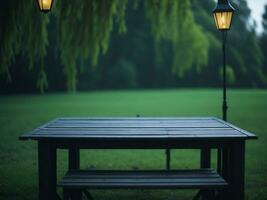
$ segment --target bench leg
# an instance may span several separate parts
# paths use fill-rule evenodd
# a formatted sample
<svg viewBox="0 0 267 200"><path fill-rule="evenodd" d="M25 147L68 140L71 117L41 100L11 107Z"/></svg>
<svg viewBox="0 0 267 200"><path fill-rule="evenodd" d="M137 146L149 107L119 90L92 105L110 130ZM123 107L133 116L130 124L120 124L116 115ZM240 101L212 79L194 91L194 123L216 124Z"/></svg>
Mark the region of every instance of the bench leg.
<svg viewBox="0 0 267 200"><path fill-rule="evenodd" d="M216 197L215 192L214 190L205 190L201 192L203 193L201 194L202 198L200 199L205 200L215 200L215 195Z"/></svg>
<svg viewBox="0 0 267 200"><path fill-rule="evenodd" d="M200 167L203 168L210 168L211 166L211 149L209 148L202 148L200 153ZM200 199L203 200L213 199L214 197L214 191L208 190L200 190L194 198L194 200Z"/></svg>
<svg viewBox="0 0 267 200"><path fill-rule="evenodd" d="M56 186L57 179L56 166L56 147L52 145L49 141L39 141L38 144L38 159L39 179L39 200L57 200L58 196L57 197Z"/></svg>
<svg viewBox="0 0 267 200"><path fill-rule="evenodd" d="M225 197L225 193L227 193L227 190L221 189L220 189L216 191L215 198L213 199L218 200L227 200L226 195Z"/></svg>
<svg viewBox="0 0 267 200"><path fill-rule="evenodd" d="M201 168L210 168L211 166L211 149L207 148L202 148L201 151L201 158L200 162Z"/></svg>
<svg viewBox="0 0 267 200"><path fill-rule="evenodd" d="M222 154L223 152L221 147L220 147L218 148L217 149L217 173L221 175L222 175L222 169L223 171L222 166Z"/></svg>
<svg viewBox="0 0 267 200"><path fill-rule="evenodd" d="M170 167L171 155L170 149L166 149L166 153L165 151L166 155L166 169L169 170L170 170Z"/></svg>
<svg viewBox="0 0 267 200"><path fill-rule="evenodd" d="M230 176L229 172L230 168L230 150L229 146L226 146L221 149L221 170L220 175L225 179L227 183L230 183ZM229 188L222 190L220 190L218 196L218 200L225 200L230 198L229 195Z"/></svg>
<svg viewBox="0 0 267 200"><path fill-rule="evenodd" d="M72 169L80 169L80 150L78 148L72 147L73 148L69 148L69 167L70 171ZM71 191L71 199L74 200L82 200L82 192L79 190L73 190L75 191Z"/></svg>
<svg viewBox="0 0 267 200"><path fill-rule="evenodd" d="M94 199L90 193L86 190L83 191L83 192L87 199L88 200L94 200Z"/></svg>
<svg viewBox="0 0 267 200"><path fill-rule="evenodd" d="M70 195L67 189L63 189L63 200L69 200L70 199Z"/></svg>
<svg viewBox="0 0 267 200"><path fill-rule="evenodd" d="M193 200L217 200L216 195L214 190L200 190L202 191L198 192L196 196L194 196Z"/></svg>
<svg viewBox="0 0 267 200"><path fill-rule="evenodd" d="M200 167L203 168L210 168L211 166L211 149L209 148L202 148L200 152ZM196 195L194 198L194 200L202 199L206 199L207 196L210 191L202 190L200 190Z"/></svg>
<svg viewBox="0 0 267 200"><path fill-rule="evenodd" d="M201 192L200 191L194 196L193 200L199 200L201 197Z"/></svg>
<svg viewBox="0 0 267 200"><path fill-rule="evenodd" d="M244 200L245 198L244 190L245 176L245 141L238 141L232 143L230 148L229 157L229 167L228 171L229 175L229 192L230 198L227 198L233 200L239 199L237 200Z"/></svg>
<svg viewBox="0 0 267 200"><path fill-rule="evenodd" d="M82 199L82 192L81 190L69 189L63 189L63 200L76 200L80 198Z"/></svg>
<svg viewBox="0 0 267 200"><path fill-rule="evenodd" d="M69 169L79 169L80 167L80 153L79 149L72 147L74 148L69 148Z"/></svg>
<svg viewBox="0 0 267 200"><path fill-rule="evenodd" d="M76 200L77 198L77 194L79 199L80 195L81 194L83 193L87 199L88 200L94 200L94 199L90 193L86 190L80 191L82 190L63 189L63 200ZM82 199L82 196L81 197Z"/></svg>

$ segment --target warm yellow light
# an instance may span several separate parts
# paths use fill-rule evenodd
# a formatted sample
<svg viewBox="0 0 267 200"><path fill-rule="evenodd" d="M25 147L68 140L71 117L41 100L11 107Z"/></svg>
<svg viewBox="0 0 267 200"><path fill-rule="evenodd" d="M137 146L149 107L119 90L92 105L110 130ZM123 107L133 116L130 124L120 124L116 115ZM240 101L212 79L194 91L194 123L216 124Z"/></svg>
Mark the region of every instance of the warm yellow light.
<svg viewBox="0 0 267 200"><path fill-rule="evenodd" d="M39 4L40 11L46 12L50 11L52 6L53 0L38 0L38 4Z"/></svg>
<svg viewBox="0 0 267 200"><path fill-rule="evenodd" d="M217 29L222 30L229 30L231 25L232 17L233 13L231 12L215 12L214 15L214 17Z"/></svg>

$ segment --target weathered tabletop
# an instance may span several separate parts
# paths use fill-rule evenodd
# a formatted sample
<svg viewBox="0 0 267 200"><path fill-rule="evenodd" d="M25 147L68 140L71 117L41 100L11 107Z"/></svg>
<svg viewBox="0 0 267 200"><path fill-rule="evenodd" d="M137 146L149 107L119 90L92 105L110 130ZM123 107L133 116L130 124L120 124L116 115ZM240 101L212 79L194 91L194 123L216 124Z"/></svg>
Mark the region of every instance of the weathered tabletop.
<svg viewBox="0 0 267 200"><path fill-rule="evenodd" d="M217 118L145 118L138 118L60 118L50 122L36 129L31 132L20 137L20 139L48 140L67 139L72 139L92 140L99 139L103 140L107 139L116 140L131 140L138 139L143 140L147 139L152 140L187 140L185 139L193 140L199 140L203 139L207 140L212 139L223 139L227 140L238 139L256 139L255 135L246 131L236 127Z"/></svg>

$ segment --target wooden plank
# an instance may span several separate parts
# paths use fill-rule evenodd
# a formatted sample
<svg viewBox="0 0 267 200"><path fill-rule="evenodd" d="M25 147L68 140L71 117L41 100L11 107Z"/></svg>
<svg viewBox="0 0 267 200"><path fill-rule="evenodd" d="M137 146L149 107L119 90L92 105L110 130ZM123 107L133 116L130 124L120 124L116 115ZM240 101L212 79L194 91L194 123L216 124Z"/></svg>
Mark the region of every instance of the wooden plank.
<svg viewBox="0 0 267 200"><path fill-rule="evenodd" d="M103 183L101 184L110 183L148 183L146 184L155 183L176 183L203 183L212 182L210 183L225 182L222 178L218 177L185 177L187 176L181 177L172 178L166 177L149 177L145 176L141 177L134 177L136 176L119 178L118 177L114 178L112 178L108 176L103 176L101 177L88 178L72 177L66 177L64 178L66 179L61 182L75 183L79 182L84 184L89 183L87 184L93 183L91 184L98 183Z"/></svg>
<svg viewBox="0 0 267 200"><path fill-rule="evenodd" d="M52 139L50 140L56 139L75 139L80 140L78 139L90 140L94 140L100 142L98 143L102 143L100 139L103 139L103 142L106 142L107 140L111 140L115 142L117 139L118 141L125 140L123 141L132 140L137 140L140 142L144 142L150 140L155 142L158 141L168 141L173 140L177 142L182 141L186 139L190 139L193 141L206 139L207 141L210 140L216 139L217 140L240 139L244 139L244 136L240 135L224 135L205 135L207 134L199 135L190 135L186 134L182 135L183 134L177 135L151 135L124 135L126 136L120 135L111 135L113 136L105 135L80 135L76 134L72 135L68 135L64 134L64 135L49 134L47 135L43 134L41 135L32 135L31 138L34 139ZM75 144L75 141L73 140L73 144Z"/></svg>
<svg viewBox="0 0 267 200"><path fill-rule="evenodd" d="M217 128L215 127L220 128L224 126L214 125L215 126L210 125L206 125L202 124L203 125L197 125L197 124L190 126L186 126L188 125L184 124L180 126L179 127L174 125L175 126L168 125L170 126L160 125L152 125L142 126L137 126L133 125L133 126L128 125L116 126L107 126L110 128L143 128L208 128L210 127ZM46 128L107 128L101 125L92 126L88 125L82 126L84 125L78 125L72 126L73 125L69 125L65 126L50 126Z"/></svg>
<svg viewBox="0 0 267 200"><path fill-rule="evenodd" d="M214 170L208 169L200 169L198 170L70 170L66 173L65 177L71 176L72 177L79 176L84 177L89 176L87 177L98 176L96 177L101 176L110 177L108 176L115 177L142 177L146 176L147 177L180 177L187 176L191 175L192 177L196 177L204 175L205 177L212 176L214 175L219 176Z"/></svg>
<svg viewBox="0 0 267 200"><path fill-rule="evenodd" d="M215 128L209 127L164 127L77 127L73 128L65 127L59 127L55 128L45 127L46 128L36 129L32 132L44 131L51 131L55 130L64 131L72 130L83 131L124 131L140 131L138 132L147 131L192 131L232 131L240 133L240 132L231 128L223 127L213 127Z"/></svg>
<svg viewBox="0 0 267 200"><path fill-rule="evenodd" d="M85 139L98 138L102 137L107 139L134 138L168 139L172 138L181 139L189 138L187 139L197 138L203 139L216 138L217 140L224 139L230 139L247 138L252 136L247 133L244 134L241 130L223 122L215 118L143 118L138 118L65 118L52 121L28 134L20 137L20 139L46 139L51 138L51 140L57 138L65 138L67 139L72 138L79 139L77 138Z"/></svg>
<svg viewBox="0 0 267 200"><path fill-rule="evenodd" d="M187 135L191 137L193 135L199 136L206 135L216 136L217 135L233 135L240 136L245 138L246 136L235 131L213 131L215 132L209 131L144 131L114 131L79 131L73 130L65 131L57 130L49 131L45 131L41 130L32 134L32 136L37 135L41 136L44 135L67 135L65 136L71 135L90 136L88 137L101 136L105 136L109 137L116 136L126 136L124 137L130 136L128 137L135 136L150 136L151 138L159 136L163 136L167 138L170 137L175 137L181 135Z"/></svg>
<svg viewBox="0 0 267 200"><path fill-rule="evenodd" d="M173 120L177 121L178 120L182 121L185 120L185 121L190 120L195 121L193 120L200 121L213 121L217 118L211 117L65 117L56 119L58 121L74 121L72 120L79 121L86 121L90 120L90 121L94 120L99 121L103 120L104 121L112 120L123 121L136 121L140 120L155 121L169 120Z"/></svg>
<svg viewBox="0 0 267 200"><path fill-rule="evenodd" d="M105 178L120 179L137 178L135 179L142 178L157 178L155 179L163 178L167 179L168 178L172 179L173 178L205 178L207 177L212 178L216 178L221 177L216 173L208 173L210 172L202 173L191 173L187 172L181 173L176 173L169 170L167 171L171 171L170 173L158 172L159 173L151 172L144 172L134 171L126 173L122 171L114 171L110 171L105 173L99 172L91 173L93 172L87 172L79 173L71 172L66 174L65 177L66 179L70 178L87 179ZM80 171L85 171L83 170L82 170Z"/></svg>
<svg viewBox="0 0 267 200"><path fill-rule="evenodd" d="M68 174L75 175L83 175L88 174L89 176L92 175L160 175L158 176L167 175L178 175L176 176L187 174L195 175L204 174L204 175L211 174L216 174L218 175L216 171L212 169L208 169L202 168L204 169L192 169L166 170L162 169L156 170L70 170L65 174L68 175Z"/></svg>
<svg viewBox="0 0 267 200"><path fill-rule="evenodd" d="M129 129L123 128L88 128L84 129L80 128L68 128L70 129L64 128L65 129L58 128L55 128L51 129L41 129L37 130L31 134L36 134L63 133L69 134L74 133L72 134L79 133L88 134L92 133L101 134L112 134L116 133L125 134L143 134L150 133L160 134L162 133L167 134L165 133L172 134L185 134L183 133L190 134L203 134L201 133L210 134L228 134L228 133L232 134L243 135L239 131L231 129L213 129L205 128L201 129L191 128L167 129L157 128L159 129L153 128L154 129L148 128L127 128Z"/></svg>
<svg viewBox="0 0 267 200"><path fill-rule="evenodd" d="M76 130L64 130L66 131L58 130L51 130L49 131L45 130L41 130L37 132L32 135L47 135L51 134L60 135L88 135L88 136L92 135L97 135L102 136L100 135L107 136L111 136L115 135L128 136L141 135L139 136L146 135L152 135L150 136L156 135L154 136L161 135L167 136L188 135L234 135L245 136L239 133L240 132L230 130L228 131L200 131L202 130L194 131L146 131L148 130L140 131L130 131L132 130L126 131L120 131L122 130L114 131L106 131L102 130L96 131L87 130L82 131Z"/></svg>
<svg viewBox="0 0 267 200"><path fill-rule="evenodd" d="M57 122L61 123L68 122L78 122L76 123L82 122L80 123L87 122L125 122L123 123L132 122L138 122L142 123L147 122L155 123L162 122L175 122L173 123L180 122L203 122L203 123L207 122L211 122L222 123L217 120L213 119L203 119L185 118L183 119L179 118L157 118L157 117L149 119L140 117L136 119L137 118L107 118L103 117L103 118L96 119L94 118L90 119L86 119L76 120L78 119L62 120L58 119L51 122Z"/></svg>
<svg viewBox="0 0 267 200"><path fill-rule="evenodd" d="M200 183L202 184L196 183L183 183L179 184L175 183L169 183L165 185L160 184L126 184L123 185L119 184L113 184L115 183L107 185L99 184L91 185L90 187L86 187L82 184L72 184L63 186L66 188L75 189L121 189L221 189L227 187L224 183L218 183L211 185L211 183Z"/></svg>
<svg viewBox="0 0 267 200"><path fill-rule="evenodd" d="M151 118L151 120L147 120L146 118L130 118L132 119L126 118L117 118L113 119L113 118L109 119L109 118L96 119L78 120L74 118L75 119L64 121L66 120L59 120L53 121L53 123L48 124L48 126L52 126L59 125L57 126L72 125L86 125L95 126L99 125L106 126L116 126L114 125L120 126L124 125L125 126L130 125L128 126L136 125L134 126L150 125L154 125L152 126L159 125L163 126L166 125L174 125L178 126L181 124L185 124L192 125L197 124L201 126L204 124L212 125L215 124L215 125L224 127L226 126L225 124L213 119L203 120L195 120L192 118L186 118L182 120L178 118L173 118L173 120L168 120L168 118L162 118L158 121L157 118Z"/></svg>
<svg viewBox="0 0 267 200"><path fill-rule="evenodd" d="M82 124L67 123L63 124L57 123L53 123L45 127L52 128L103 128L107 127L112 128L143 128L141 127L148 128L165 128L163 127L170 128L194 128L192 127L199 128L214 128L219 127L217 128L229 127L225 125L218 123L153 123L145 124L139 123L141 124L135 123L111 123L107 124L97 123L86 123Z"/></svg>
<svg viewBox="0 0 267 200"><path fill-rule="evenodd" d="M45 131L49 132L47 131L103 131L112 132L116 131L131 132L144 132L149 131L151 132L168 131L170 132L175 131L175 132L182 131L192 132L197 131L216 132L220 131L221 132L228 132L230 131L235 132L240 134L240 132L236 130L228 128L209 128L205 127L201 128L197 127L193 128L183 127L185 128L165 128L159 127L157 128L153 127L149 127L147 128L143 127L135 128L137 127L125 128L118 128L120 127L114 128L104 127L94 128L90 127L86 128L79 127L75 128L59 127L57 128L46 128L38 129L34 132L42 131L45 132Z"/></svg>
<svg viewBox="0 0 267 200"><path fill-rule="evenodd" d="M160 176L158 175L149 174L141 175L137 173L136 175L130 175L124 174L126 175L120 174L96 174L98 175L93 174L89 175L85 174L77 174L73 175L71 174L67 174L65 177L67 180L68 178L73 179L90 179L94 180L95 179L102 178L107 179L105 178L112 179L126 179L135 178L133 179L147 178L152 179L150 178L158 179L162 178L163 179L167 179L186 178L206 178L207 176L207 174L194 174L168 175L164 175L164 174ZM219 175L215 174L208 175L210 179L211 178L219 178Z"/></svg>
<svg viewBox="0 0 267 200"><path fill-rule="evenodd" d="M106 119L104 118L100 120L74 120L76 119L66 121L58 120L51 121L54 123L93 123L190 123L188 122L195 123L219 123L224 124L217 120L195 120L190 118L181 120L179 118L171 120L165 119L163 118L159 120L148 120L144 118L133 119L131 120L126 120L122 118L118 119L110 120L112 119Z"/></svg>
<svg viewBox="0 0 267 200"><path fill-rule="evenodd" d="M229 127L233 128L234 129L247 136L248 139L258 139L258 137L254 134L240 128L236 126L233 126L235 125L229 123L217 118L215 118L216 120L222 123L223 123Z"/></svg>
<svg viewBox="0 0 267 200"><path fill-rule="evenodd" d="M116 120L112 121L105 121L101 120L103 121L54 121L48 124L47 126L54 124L63 124L61 125L68 124L101 124L105 125L116 124L118 125L123 124L136 124L140 125L149 124L177 124L177 125L185 123L190 124L195 124L193 123L200 124L220 124L223 126L227 126L227 125L218 121L212 120L214 121L196 121L186 120L180 121L176 120L170 121L148 121L143 120L127 121L120 121Z"/></svg>
<svg viewBox="0 0 267 200"><path fill-rule="evenodd" d="M93 172L85 170L79 170L83 172L74 172L70 171L65 175L64 179L92 179L94 180L98 178L101 179L101 178L112 179L143 179L147 178L152 179L170 179L189 178L187 179L194 178L220 178L220 177L217 173L211 172L208 171L203 173L201 172L199 173L194 171L192 172L177 172L170 170L165 171L167 172L158 171L160 172L141 171L143 172L135 171L130 171L126 172L122 171L112 171L114 170L103 172L97 172L99 171Z"/></svg>
<svg viewBox="0 0 267 200"><path fill-rule="evenodd" d="M96 189L107 188L169 188L217 188L227 187L227 184L215 171L207 169L202 170L186 170L152 171L89 171L85 170L77 171L69 171L63 178L58 185L65 187L76 188L92 188Z"/></svg>
<svg viewBox="0 0 267 200"><path fill-rule="evenodd" d="M90 174L88 175L95 174L110 174L114 175L127 174L146 174L144 175L153 174L157 175L160 174L170 174L174 175L193 174L217 174L217 172L215 170L207 168L202 168L204 169L191 169L167 170L169 171L163 170L70 170L65 174L68 175L69 173L73 175L76 174Z"/></svg>

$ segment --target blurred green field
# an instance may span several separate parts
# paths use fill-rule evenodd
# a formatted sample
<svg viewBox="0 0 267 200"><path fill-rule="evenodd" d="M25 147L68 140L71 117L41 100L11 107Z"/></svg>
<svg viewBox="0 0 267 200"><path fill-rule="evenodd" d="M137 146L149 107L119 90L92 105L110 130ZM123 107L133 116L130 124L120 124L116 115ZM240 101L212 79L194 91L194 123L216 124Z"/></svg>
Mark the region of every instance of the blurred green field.
<svg viewBox="0 0 267 200"><path fill-rule="evenodd" d="M58 117L95 116L139 116L212 116L221 117L221 100L222 96L220 90L202 90L153 90L131 91L110 91L83 93L79 93L75 95L67 94L0 96L0 200L8 199L17 200L28 200L37 199L37 146L35 142L29 141L19 141L18 136L25 132L29 131L48 121ZM246 147L246 199L267 200L267 194L267 90L229 90L229 122L255 133L259 136L259 140L249 141ZM113 169L146 169L165 168L164 151L157 150L113 151L90 150L82 152L82 168ZM186 200L192 198L196 191L143 191L136 190L132 191L93 191L92 193L96 200L104 200L137 199L143 200L151 199L155 200L172 199ZM172 168L197 168L199 161L199 151L193 150L174 150L172 154ZM63 175L66 169L66 151L59 151L58 155L59 177ZM215 166L215 151L213 151L213 166Z"/></svg>

